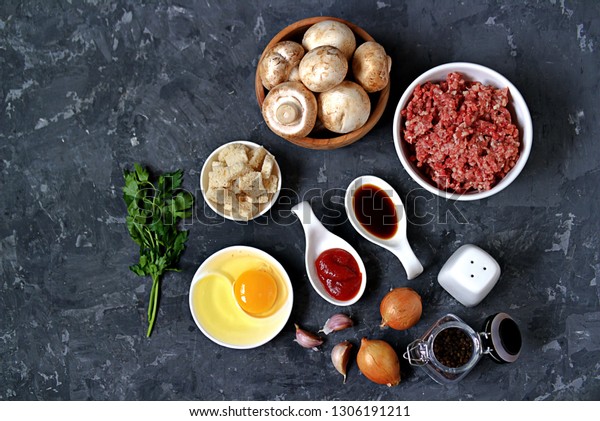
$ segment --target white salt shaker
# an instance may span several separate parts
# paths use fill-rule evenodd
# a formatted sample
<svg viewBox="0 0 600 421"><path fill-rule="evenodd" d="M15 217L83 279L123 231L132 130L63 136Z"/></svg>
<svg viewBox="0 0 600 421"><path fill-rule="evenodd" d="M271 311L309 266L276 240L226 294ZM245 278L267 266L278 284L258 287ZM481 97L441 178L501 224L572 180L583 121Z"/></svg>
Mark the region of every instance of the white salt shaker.
<svg viewBox="0 0 600 421"><path fill-rule="evenodd" d="M438 276L438 282L446 291L462 304L467 307L472 307L477 305L483 300L496 284L500 276L501 272L500 266L495 259L482 249L472 244L466 244L457 249L444 265L441 270Z"/></svg>

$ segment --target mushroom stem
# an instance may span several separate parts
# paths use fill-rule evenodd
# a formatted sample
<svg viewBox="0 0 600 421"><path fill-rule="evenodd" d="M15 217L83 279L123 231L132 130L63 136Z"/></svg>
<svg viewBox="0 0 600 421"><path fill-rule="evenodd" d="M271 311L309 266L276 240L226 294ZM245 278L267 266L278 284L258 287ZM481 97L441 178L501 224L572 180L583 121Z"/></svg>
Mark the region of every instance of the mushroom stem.
<svg viewBox="0 0 600 421"><path fill-rule="evenodd" d="M299 108L299 104L295 104L297 103L290 101L282 104L277 108L276 113L276 117L279 122L284 125L291 125L299 119L301 111Z"/></svg>
<svg viewBox="0 0 600 421"><path fill-rule="evenodd" d="M262 112L266 123L273 132L282 137L289 140L299 139L308 135L313 128L315 124L317 113L317 102L314 94L307 89L301 82L294 81L292 82L284 82L274 87L267 95L262 105Z"/></svg>

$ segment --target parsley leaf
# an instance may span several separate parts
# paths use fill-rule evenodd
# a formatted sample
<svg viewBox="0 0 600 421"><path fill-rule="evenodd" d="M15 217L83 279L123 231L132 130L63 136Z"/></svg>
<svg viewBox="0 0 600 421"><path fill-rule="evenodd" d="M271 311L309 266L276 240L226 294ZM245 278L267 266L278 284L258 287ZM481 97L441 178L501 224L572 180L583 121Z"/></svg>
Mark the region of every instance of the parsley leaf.
<svg viewBox="0 0 600 421"><path fill-rule="evenodd" d="M178 271L176 265L185 247L189 232L179 230L176 225L180 220L191 216L194 199L193 194L181 189L184 171L180 170L159 176L154 184L150 179L150 175L147 169L136 163L133 171L124 170L124 177L123 198L127 206L126 226L131 238L140 248L140 257L137 264L130 266L130 270L140 276L150 276L153 282L149 300L147 337L151 334L156 317L160 292L160 277L167 271Z"/></svg>

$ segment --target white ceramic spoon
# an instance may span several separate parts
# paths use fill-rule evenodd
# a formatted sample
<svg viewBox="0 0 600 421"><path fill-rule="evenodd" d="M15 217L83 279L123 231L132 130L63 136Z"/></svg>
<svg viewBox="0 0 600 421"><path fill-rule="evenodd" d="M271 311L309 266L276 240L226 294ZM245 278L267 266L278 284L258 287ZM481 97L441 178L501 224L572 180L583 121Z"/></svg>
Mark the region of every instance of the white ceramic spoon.
<svg viewBox="0 0 600 421"><path fill-rule="evenodd" d="M366 284L366 272L364 264L361 258L354 248L347 242L341 238L327 230L321 223L314 213L309 203L305 201L294 206L292 210L298 217L304 229L306 240L305 264L308 277L313 287L319 295L327 301L338 306L347 306L353 304L359 300L364 292ZM330 295L325 289L318 276L316 271L315 262L320 254L325 251L333 248L339 248L345 250L353 256L357 263L362 275L361 284L358 292L352 299L345 301L338 300Z"/></svg>
<svg viewBox="0 0 600 421"><path fill-rule="evenodd" d="M357 178L351 182L346 191L345 200L345 207L350 221L354 228L365 238L375 244L387 249L397 256L404 268L406 272L408 280L414 279L423 272L423 267L415 255L407 239L407 219L403 204L398 194L387 182L380 178L369 175L365 175ZM353 197L356 191L363 185L367 185L370 184L380 188L390 197L395 207L398 218L398 228L394 236L388 239L382 239L372 234L363 227L356 217L353 204Z"/></svg>

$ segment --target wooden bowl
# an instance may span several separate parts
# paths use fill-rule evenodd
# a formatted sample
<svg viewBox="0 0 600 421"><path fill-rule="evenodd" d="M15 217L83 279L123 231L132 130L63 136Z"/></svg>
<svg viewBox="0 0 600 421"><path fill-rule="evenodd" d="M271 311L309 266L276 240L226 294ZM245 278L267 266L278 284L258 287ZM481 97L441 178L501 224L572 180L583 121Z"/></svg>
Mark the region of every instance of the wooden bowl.
<svg viewBox="0 0 600 421"><path fill-rule="evenodd" d="M371 113L366 123L359 129L343 135L324 130L314 137L307 137L293 140L285 139L293 143L304 148L327 150L340 148L351 144L362 138L372 129L382 116L388 101L390 89L390 82L383 90L369 95L371 102ZM276 43L286 40L290 40L301 43L303 35L309 27L316 23L326 20L333 20L346 24L353 32L357 40L357 47L365 41L375 41L368 33L361 28L345 20L333 17L311 17L296 22L288 26L279 32L269 43L265 48L259 60L259 64L266 52L270 50ZM258 66L255 77L255 85L256 95L258 103L261 108L268 91L263 86L259 75ZM349 63L349 67L351 72L351 63Z"/></svg>

